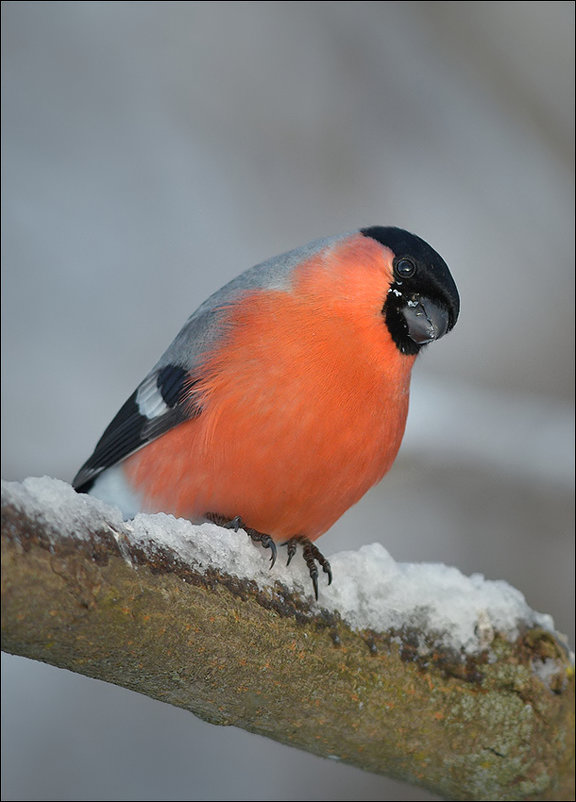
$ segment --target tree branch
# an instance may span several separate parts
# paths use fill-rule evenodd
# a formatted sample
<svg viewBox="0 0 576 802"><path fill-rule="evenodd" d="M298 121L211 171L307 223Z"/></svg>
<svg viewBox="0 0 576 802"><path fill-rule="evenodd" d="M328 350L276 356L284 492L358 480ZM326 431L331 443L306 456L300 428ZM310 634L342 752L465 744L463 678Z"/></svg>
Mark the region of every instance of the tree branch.
<svg viewBox="0 0 576 802"><path fill-rule="evenodd" d="M2 649L111 682L186 709L212 723L238 726L299 748L419 785L450 799L572 800L574 673L562 639L543 627L528 626L512 641L495 632L485 647L465 656L447 648L422 649L422 638L407 628L384 631L353 630L336 611L326 609L276 583L266 587L194 561L185 561L177 550L161 544L143 546L131 526L103 513L97 502L70 494L62 508L40 493L32 506L24 502L23 485L2 483Z"/></svg>

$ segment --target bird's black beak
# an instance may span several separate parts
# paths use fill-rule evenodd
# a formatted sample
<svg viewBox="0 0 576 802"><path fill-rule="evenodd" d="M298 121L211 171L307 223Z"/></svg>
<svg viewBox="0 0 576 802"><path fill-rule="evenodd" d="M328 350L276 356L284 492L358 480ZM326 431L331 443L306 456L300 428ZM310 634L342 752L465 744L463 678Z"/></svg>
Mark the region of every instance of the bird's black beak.
<svg viewBox="0 0 576 802"><path fill-rule="evenodd" d="M423 345L441 338L446 334L450 327L450 320L448 310L426 297L422 296L416 296L401 309L408 328L408 335L412 341L419 345Z"/></svg>

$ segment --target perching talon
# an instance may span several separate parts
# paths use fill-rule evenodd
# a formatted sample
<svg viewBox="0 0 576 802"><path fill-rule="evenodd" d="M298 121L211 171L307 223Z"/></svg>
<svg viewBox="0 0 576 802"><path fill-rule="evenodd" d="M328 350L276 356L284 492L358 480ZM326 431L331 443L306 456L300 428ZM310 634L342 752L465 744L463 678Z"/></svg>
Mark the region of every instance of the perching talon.
<svg viewBox="0 0 576 802"><path fill-rule="evenodd" d="M276 544L270 535L258 531L249 527L245 524L240 516L236 516L230 520L223 516L216 513L206 513L206 519L226 529L233 529L236 533L242 528L250 538L255 542L261 543L264 548L269 548L271 552L270 561L270 570L275 563L277 555L277 549Z"/></svg>
<svg viewBox="0 0 576 802"><path fill-rule="evenodd" d="M288 556L287 565L289 565L297 549L298 544L302 545L302 552L312 580L316 600L318 600L318 568L315 566L317 561L323 570L328 576L328 586L332 581L332 574L330 564L317 547L307 538L303 536L295 536L281 545L287 547Z"/></svg>

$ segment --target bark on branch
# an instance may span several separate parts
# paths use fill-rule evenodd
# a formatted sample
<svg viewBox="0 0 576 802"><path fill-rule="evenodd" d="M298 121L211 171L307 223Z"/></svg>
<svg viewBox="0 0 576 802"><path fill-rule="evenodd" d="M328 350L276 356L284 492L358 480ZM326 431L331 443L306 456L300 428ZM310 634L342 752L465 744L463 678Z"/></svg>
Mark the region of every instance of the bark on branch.
<svg viewBox="0 0 576 802"><path fill-rule="evenodd" d="M440 650L424 659L408 633L354 631L336 615L277 588L273 593L248 581L185 563L165 546L152 553L137 546L117 524L79 525L75 535L68 525L56 533L58 516L31 514L11 496L10 485L4 485L2 507L2 649L111 682L186 709L214 724L235 725L322 756L328 756L427 788L450 800L573 800L573 670L562 641L544 629L528 629L513 643L497 636L488 650L465 661Z"/></svg>

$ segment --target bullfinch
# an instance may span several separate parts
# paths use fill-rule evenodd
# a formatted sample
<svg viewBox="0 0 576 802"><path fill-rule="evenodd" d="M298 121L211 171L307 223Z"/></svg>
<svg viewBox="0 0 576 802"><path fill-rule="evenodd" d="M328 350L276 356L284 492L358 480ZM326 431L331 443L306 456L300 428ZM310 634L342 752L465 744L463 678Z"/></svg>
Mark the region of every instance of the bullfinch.
<svg viewBox="0 0 576 802"><path fill-rule="evenodd" d="M269 548L273 565L277 544L286 545L289 563L300 544L318 598L318 566L331 578L330 565L313 542L390 470L403 436L408 408L411 369L420 350L453 329L459 314L459 294L446 263L426 241L400 228L375 226L315 241L248 269L212 295L189 318L170 346L115 416L73 481L73 487L119 507L127 519L139 512L166 512L198 522L209 520L228 527L244 529L252 539Z"/></svg>

